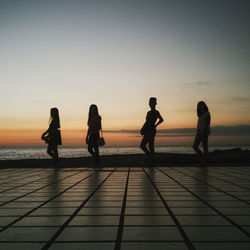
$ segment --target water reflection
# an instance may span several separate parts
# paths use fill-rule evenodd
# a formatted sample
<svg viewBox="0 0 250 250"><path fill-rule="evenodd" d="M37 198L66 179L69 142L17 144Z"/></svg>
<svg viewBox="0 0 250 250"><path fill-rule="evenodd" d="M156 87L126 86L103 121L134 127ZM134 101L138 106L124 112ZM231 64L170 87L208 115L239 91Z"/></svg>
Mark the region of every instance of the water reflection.
<svg viewBox="0 0 250 250"><path fill-rule="evenodd" d="M49 210L48 213L51 217L48 217L48 218L53 225L61 225L62 223L62 217L58 216L61 215L63 215L63 209L64 205L61 199L61 195L60 195L54 199L46 204L45 207ZM61 170L56 168L51 170L52 171L51 174L48 179L48 183L54 183L48 186L49 196L51 198L57 195L62 191L61 189L61 185L60 176Z"/></svg>
<svg viewBox="0 0 250 250"><path fill-rule="evenodd" d="M205 183L208 183L208 168L206 167L202 168L198 168L197 171L194 172L194 178L198 180L194 180L195 186L195 193L203 200L208 201L210 194L210 187ZM205 205L202 201L197 200L198 204L196 204L195 203L194 214L198 215L202 215L196 217L197 225L203 225L204 223L208 223L205 221L209 220L209 217L205 216L211 214L211 209Z"/></svg>
<svg viewBox="0 0 250 250"><path fill-rule="evenodd" d="M142 205L141 211L143 212L140 213L145 214L144 210L148 211L145 213L150 215L148 216L144 216L144 224L150 225L154 225L156 221L154 215L158 215L157 214L156 210L158 209L156 203L154 203L159 201L155 199L157 196L157 195L150 181L146 175L145 173L142 179L142 185L141 183L142 188L142 197L144 197L144 199L141 205ZM155 183L155 168L148 168L144 170L148 173L148 174L153 182Z"/></svg>
<svg viewBox="0 0 250 250"><path fill-rule="evenodd" d="M100 209L103 209L102 202L102 197L100 194L100 190L98 190L94 195L94 196L89 199L84 207L80 213L80 214L85 216L82 221L83 221L85 225L98 225L102 222L100 222L100 218L97 216L93 216L94 214L98 214L100 213ZM84 187L84 194L85 198L89 197L94 190L100 185L103 178L101 178L102 174L100 169L95 169L93 168L94 175L87 179L85 184Z"/></svg>

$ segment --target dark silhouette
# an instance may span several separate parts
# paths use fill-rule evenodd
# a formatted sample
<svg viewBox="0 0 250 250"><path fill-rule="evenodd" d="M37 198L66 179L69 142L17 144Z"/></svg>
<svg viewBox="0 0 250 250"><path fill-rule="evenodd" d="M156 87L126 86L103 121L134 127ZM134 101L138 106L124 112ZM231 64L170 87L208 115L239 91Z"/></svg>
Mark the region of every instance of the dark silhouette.
<svg viewBox="0 0 250 250"><path fill-rule="evenodd" d="M46 131L42 134L42 138L47 144L48 142L47 152L53 159L53 164L54 166L58 166L59 165L58 150L58 145L61 145L62 143L61 139L60 124L59 112L57 108L51 108L50 113L49 127L47 131Z"/></svg>
<svg viewBox="0 0 250 250"><path fill-rule="evenodd" d="M197 154L201 157L201 161L202 161L201 165L206 166L207 162L208 150L208 137L210 133L210 126L211 118L210 113L206 104L202 101L199 101L197 105L197 115L198 117L197 130L193 145L193 147ZM203 149L203 154L202 152L199 148L199 146L202 141Z"/></svg>
<svg viewBox="0 0 250 250"><path fill-rule="evenodd" d="M99 152L99 148L98 141L100 137L100 131L102 127L101 124L101 116L99 115L98 108L95 104L92 104L89 109L88 124L88 130L86 138L86 144L88 144L88 150L90 154L94 157L94 161L95 165L99 163L100 161Z"/></svg>
<svg viewBox="0 0 250 250"><path fill-rule="evenodd" d="M156 110L157 100L154 96L149 99L149 105L151 109L148 113L147 112L146 121L142 127L140 131L141 135L143 135L143 136L140 147L144 151L147 156L146 161L149 161L150 165L154 163L154 141L156 133L156 127L163 122L163 119L158 110ZM148 144L149 149L145 146Z"/></svg>

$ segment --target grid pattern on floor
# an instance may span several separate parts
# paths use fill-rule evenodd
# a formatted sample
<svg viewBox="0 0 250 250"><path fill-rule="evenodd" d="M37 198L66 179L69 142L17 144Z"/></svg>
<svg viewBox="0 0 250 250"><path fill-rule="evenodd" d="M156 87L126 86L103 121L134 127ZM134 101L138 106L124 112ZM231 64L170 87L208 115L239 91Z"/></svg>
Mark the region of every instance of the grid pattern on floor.
<svg viewBox="0 0 250 250"><path fill-rule="evenodd" d="M250 249L250 167L212 167L208 168L188 167L162 167L158 168L106 168L100 169L82 168L56 170L52 169L0 169L0 249L87 249L113 249L117 250L154 249L214 249Z"/></svg>

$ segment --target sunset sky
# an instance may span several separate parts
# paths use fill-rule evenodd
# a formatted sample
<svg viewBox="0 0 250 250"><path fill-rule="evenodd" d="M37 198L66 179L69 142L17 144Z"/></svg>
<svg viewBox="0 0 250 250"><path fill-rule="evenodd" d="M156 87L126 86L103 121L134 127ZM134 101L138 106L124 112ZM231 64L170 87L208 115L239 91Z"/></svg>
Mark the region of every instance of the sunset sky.
<svg viewBox="0 0 250 250"><path fill-rule="evenodd" d="M40 134L48 127L49 111L51 107L58 107L60 112L63 140L66 145L81 145L87 129L87 118L89 105L93 103L98 105L104 128L110 145L137 145L140 138L137 133L144 121L148 107L149 96L155 96L158 100L158 108L165 121L159 128L158 145L188 145L193 139L194 130L184 130L188 128L195 128L197 122L196 105L199 100L204 100L210 109L214 131L211 142L215 144L231 144L246 145L250 139L250 28L250 1L246 0L130 0L98 0L72 0L28 1L0 0L0 145L42 145Z"/></svg>

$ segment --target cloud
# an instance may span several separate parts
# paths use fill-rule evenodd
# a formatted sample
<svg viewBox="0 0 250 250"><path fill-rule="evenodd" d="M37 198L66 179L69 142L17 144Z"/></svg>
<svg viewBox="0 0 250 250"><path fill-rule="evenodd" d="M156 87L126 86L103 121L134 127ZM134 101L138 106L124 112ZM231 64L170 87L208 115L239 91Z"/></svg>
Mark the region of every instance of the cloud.
<svg viewBox="0 0 250 250"><path fill-rule="evenodd" d="M102 132L113 133L139 133L139 130L127 130L123 129L121 130L105 130Z"/></svg>
<svg viewBox="0 0 250 250"><path fill-rule="evenodd" d="M214 136L245 136L250 136L250 125L237 125L235 126L215 126L211 128L212 133L210 133ZM193 136L196 132L196 128L176 128L174 129L158 129L157 132L157 136L160 137L176 137ZM125 129L121 130L106 130L103 132L114 133L118 133L139 134L139 130L128 130Z"/></svg>
<svg viewBox="0 0 250 250"><path fill-rule="evenodd" d="M192 82L187 82L183 84L190 85L197 85L202 86L211 85L214 83L207 81L196 81Z"/></svg>
<svg viewBox="0 0 250 250"><path fill-rule="evenodd" d="M216 126L212 128L213 134L214 135L234 135L232 136L239 135L244 135L249 136L250 134L250 125L239 125L235 126Z"/></svg>

